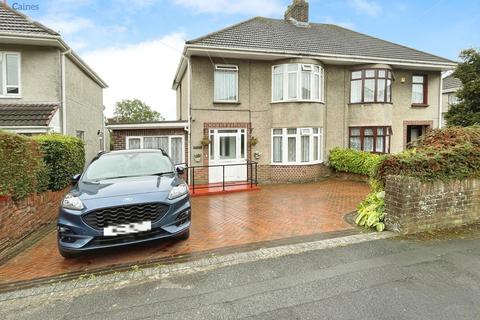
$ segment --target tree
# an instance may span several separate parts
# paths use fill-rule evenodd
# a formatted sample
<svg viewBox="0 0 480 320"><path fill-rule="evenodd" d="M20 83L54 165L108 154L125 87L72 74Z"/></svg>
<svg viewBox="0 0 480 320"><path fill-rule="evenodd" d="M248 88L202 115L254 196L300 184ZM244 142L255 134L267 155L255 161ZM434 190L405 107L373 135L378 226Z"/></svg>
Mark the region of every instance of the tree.
<svg viewBox="0 0 480 320"><path fill-rule="evenodd" d="M453 74L453 76L459 79L462 83L462 88L458 90L456 94L459 99L458 103L449 106L449 110L445 117L448 125L469 126L476 124L480 124L480 51L473 49L468 49L461 52L460 57L463 61L457 67Z"/></svg>
<svg viewBox="0 0 480 320"><path fill-rule="evenodd" d="M160 113L154 110L149 106L145 103L137 99L131 100L122 100L116 103L114 113L114 118L118 121L133 121L137 122L154 121L159 121L164 120Z"/></svg>

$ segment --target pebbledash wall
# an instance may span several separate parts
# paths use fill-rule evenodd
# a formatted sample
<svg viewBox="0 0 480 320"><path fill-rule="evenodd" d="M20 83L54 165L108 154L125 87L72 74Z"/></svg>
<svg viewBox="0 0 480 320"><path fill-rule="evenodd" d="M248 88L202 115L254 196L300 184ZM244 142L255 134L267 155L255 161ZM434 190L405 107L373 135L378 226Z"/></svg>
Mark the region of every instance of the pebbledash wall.
<svg viewBox="0 0 480 320"><path fill-rule="evenodd" d="M54 192L49 191L39 194L33 194L24 199L18 201L14 201L10 198L0 199L0 260L7 256L13 247L26 237L45 226L54 223L58 214L57 210L63 196L71 188L67 188L63 190Z"/></svg>
<svg viewBox="0 0 480 320"><path fill-rule="evenodd" d="M400 176L390 176L386 178L385 193L385 209L386 213L385 222L388 229L394 231L406 234L432 230L448 228L474 223L480 221L480 178L470 178L462 180L448 181L423 182L416 178Z"/></svg>

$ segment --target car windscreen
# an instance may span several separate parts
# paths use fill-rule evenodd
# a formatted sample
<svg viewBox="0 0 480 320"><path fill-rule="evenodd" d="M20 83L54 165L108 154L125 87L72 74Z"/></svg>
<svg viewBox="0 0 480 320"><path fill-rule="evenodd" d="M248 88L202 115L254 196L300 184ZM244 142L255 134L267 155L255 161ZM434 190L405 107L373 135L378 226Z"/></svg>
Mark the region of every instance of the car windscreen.
<svg viewBox="0 0 480 320"><path fill-rule="evenodd" d="M160 174L170 172L174 172L173 164L169 158L161 153L146 153L130 153L108 154L102 156L90 164L82 178L82 180L91 181L95 181L125 177L142 176Z"/></svg>

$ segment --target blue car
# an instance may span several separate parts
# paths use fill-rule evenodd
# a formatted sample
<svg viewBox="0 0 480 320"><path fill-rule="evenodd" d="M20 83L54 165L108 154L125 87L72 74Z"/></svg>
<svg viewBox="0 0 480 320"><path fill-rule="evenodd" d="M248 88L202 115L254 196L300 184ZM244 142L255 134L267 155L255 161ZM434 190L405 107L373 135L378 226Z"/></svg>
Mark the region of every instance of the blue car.
<svg viewBox="0 0 480 320"><path fill-rule="evenodd" d="M178 176L183 173L183 167L175 167L167 154L160 150L127 150L104 153L98 156L93 160L83 174L74 177L75 185L64 198L59 210L58 225L58 248L61 255L67 259L92 250L121 246L154 240L174 237L188 239L191 222L191 206L188 185Z"/></svg>

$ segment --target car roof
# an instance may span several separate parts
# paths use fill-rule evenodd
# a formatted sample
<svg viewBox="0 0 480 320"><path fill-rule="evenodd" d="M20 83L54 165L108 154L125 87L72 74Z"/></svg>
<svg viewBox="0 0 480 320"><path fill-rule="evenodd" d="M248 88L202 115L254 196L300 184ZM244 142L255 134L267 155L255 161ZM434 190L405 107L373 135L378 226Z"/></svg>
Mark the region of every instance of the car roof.
<svg viewBox="0 0 480 320"><path fill-rule="evenodd" d="M165 154L165 152L161 149L131 149L127 150L117 150L105 152L100 155L117 154L125 154L144 153L160 153Z"/></svg>

